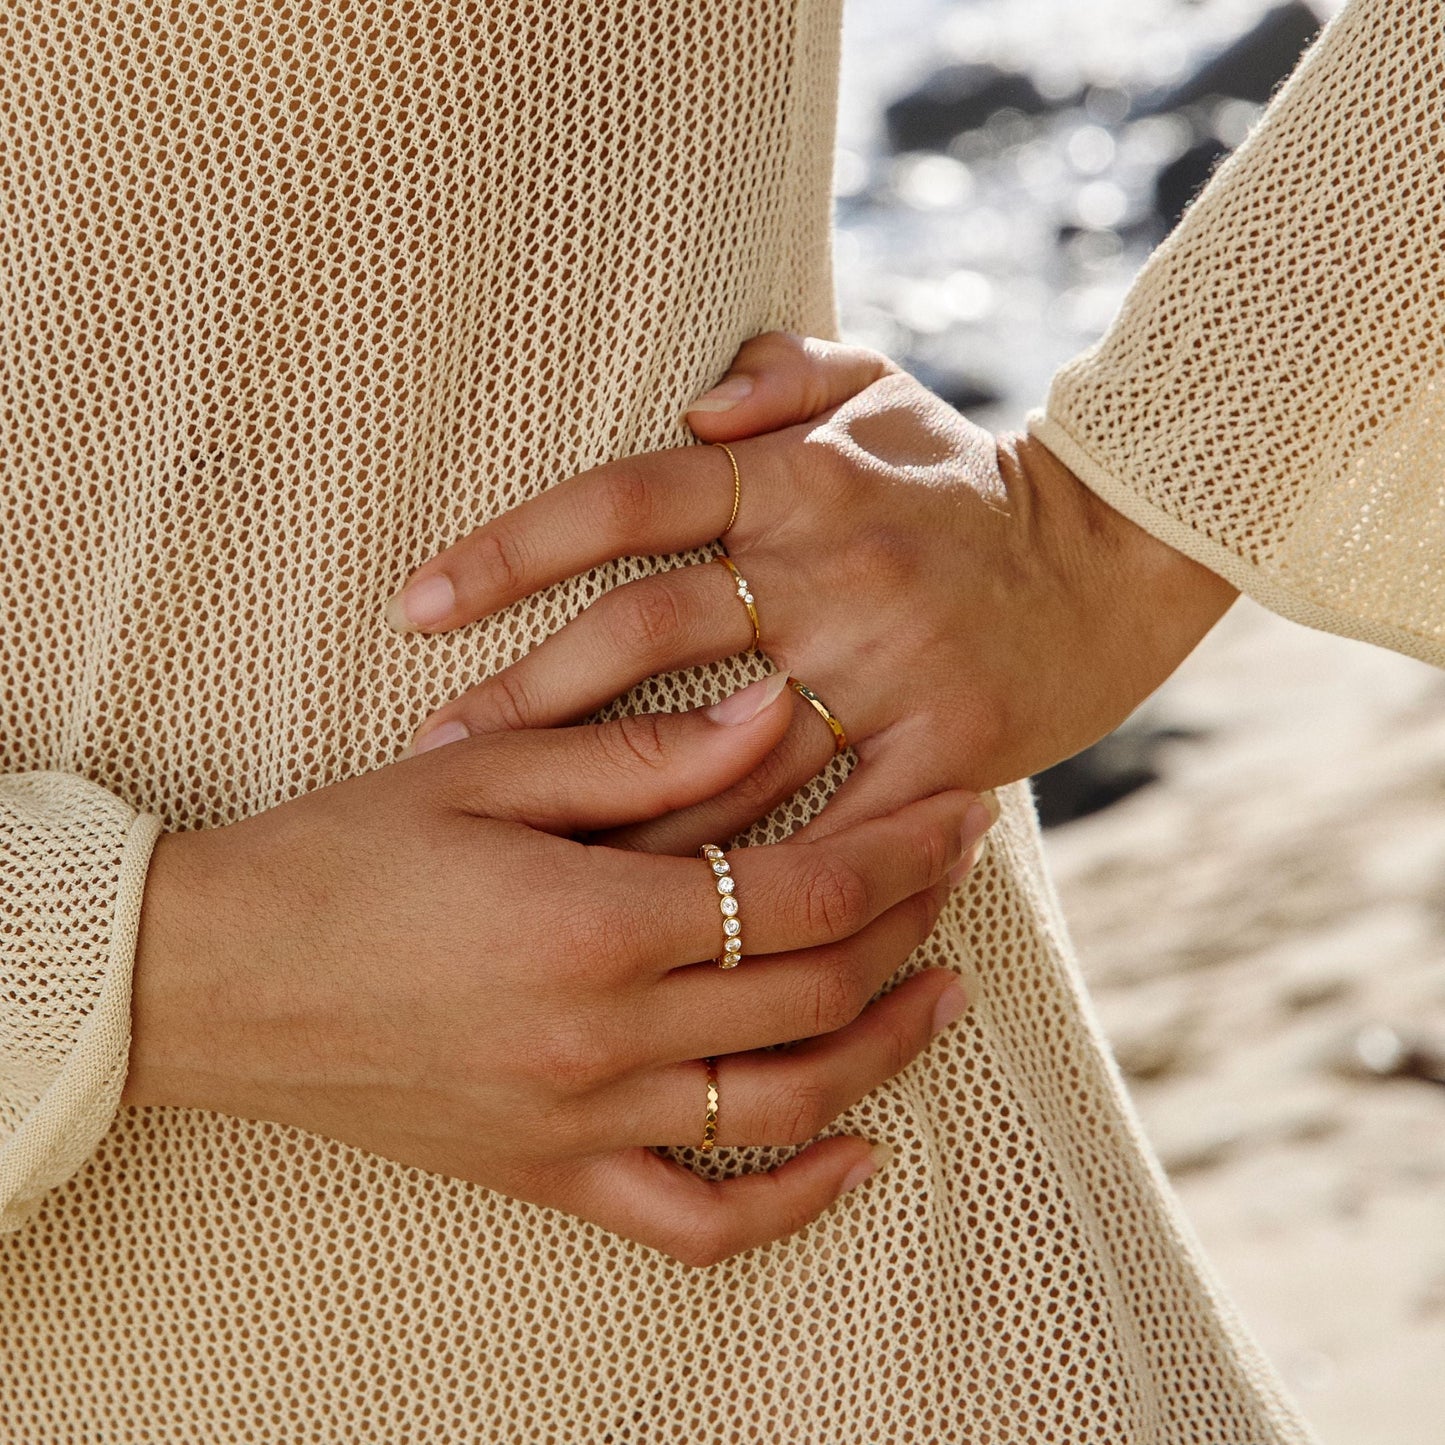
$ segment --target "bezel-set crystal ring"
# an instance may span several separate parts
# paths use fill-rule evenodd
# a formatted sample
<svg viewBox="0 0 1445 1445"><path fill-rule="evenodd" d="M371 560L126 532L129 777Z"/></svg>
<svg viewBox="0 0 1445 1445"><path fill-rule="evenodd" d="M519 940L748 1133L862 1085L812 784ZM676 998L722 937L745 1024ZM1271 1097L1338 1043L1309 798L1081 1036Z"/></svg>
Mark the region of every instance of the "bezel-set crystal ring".
<svg viewBox="0 0 1445 1445"><path fill-rule="evenodd" d="M752 628L753 635L751 643L747 650L749 654L756 653L760 646L760 624L754 597L750 585L742 575L730 557L724 555L715 559L727 569L734 582L738 598L746 609Z"/></svg>
<svg viewBox="0 0 1445 1445"><path fill-rule="evenodd" d="M709 843L699 848L699 856L709 863L713 875L721 916L723 935L723 950L716 960L720 968L728 969L736 967L742 960L741 926L735 880L732 876L730 865L720 845Z"/></svg>

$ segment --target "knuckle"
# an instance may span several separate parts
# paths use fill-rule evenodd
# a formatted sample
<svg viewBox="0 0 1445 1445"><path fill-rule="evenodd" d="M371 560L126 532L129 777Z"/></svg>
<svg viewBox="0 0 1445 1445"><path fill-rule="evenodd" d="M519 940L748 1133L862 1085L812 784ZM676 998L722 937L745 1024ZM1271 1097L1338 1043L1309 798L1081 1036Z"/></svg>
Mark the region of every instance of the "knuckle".
<svg viewBox="0 0 1445 1445"><path fill-rule="evenodd" d="M680 607L672 589L665 581L649 579L629 585L619 597L618 616L613 625L615 646L628 654L641 653L649 659L664 658L674 649L683 629L683 620Z"/></svg>
<svg viewBox="0 0 1445 1445"><path fill-rule="evenodd" d="M870 890L868 882L858 868L835 854L819 860L801 891L801 904L805 926L814 937L836 939L850 936L860 928L868 916Z"/></svg>
<svg viewBox="0 0 1445 1445"><path fill-rule="evenodd" d="M554 1095L569 1097L588 1093L608 1083L623 1071L614 1051L590 1023L578 1019L555 1023L533 1041L532 1057L537 1076Z"/></svg>
<svg viewBox="0 0 1445 1445"><path fill-rule="evenodd" d="M819 1079L804 1077L793 1079L776 1089L764 1108L764 1124L765 1136L759 1143L794 1146L805 1144L829 1124L834 1116L830 1093Z"/></svg>
<svg viewBox="0 0 1445 1445"><path fill-rule="evenodd" d="M740 808L752 816L758 816L770 810L779 801L795 792L810 773L784 748L780 746L768 754L748 776L735 786Z"/></svg>
<svg viewBox="0 0 1445 1445"><path fill-rule="evenodd" d="M531 729L536 715L535 704L525 683L519 675L510 668L494 676L482 689L479 699L507 729L517 731Z"/></svg>
<svg viewBox="0 0 1445 1445"><path fill-rule="evenodd" d="M851 971L831 961L813 970L804 1004L803 1018L808 1030L804 1037L815 1037L832 1033L844 1027L857 1017L867 1002L867 996L860 982Z"/></svg>
<svg viewBox="0 0 1445 1445"><path fill-rule="evenodd" d="M634 772L639 766L649 772L661 771L667 765L668 755L661 718L654 714L627 715L610 726L598 730L599 744L609 752L609 761L626 772Z"/></svg>
<svg viewBox="0 0 1445 1445"><path fill-rule="evenodd" d="M610 536L624 544L646 533L652 516L652 496L646 477L636 466L624 461L613 464L604 474L598 500L601 519Z"/></svg>
<svg viewBox="0 0 1445 1445"><path fill-rule="evenodd" d="M718 1215L707 1214L688 1218L674 1225L660 1247L679 1262L691 1268L707 1268L721 1262L738 1250L730 1225Z"/></svg>
<svg viewBox="0 0 1445 1445"><path fill-rule="evenodd" d="M510 594L525 592L527 572L520 544L515 534L502 525L494 523L480 529L472 538L472 557L484 580L489 586Z"/></svg>

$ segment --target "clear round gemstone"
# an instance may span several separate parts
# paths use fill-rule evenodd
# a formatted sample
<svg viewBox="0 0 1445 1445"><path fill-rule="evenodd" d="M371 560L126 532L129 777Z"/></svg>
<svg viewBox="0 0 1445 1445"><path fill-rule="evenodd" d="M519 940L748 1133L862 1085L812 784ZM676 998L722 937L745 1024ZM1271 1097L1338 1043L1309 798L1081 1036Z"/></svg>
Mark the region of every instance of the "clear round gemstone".
<svg viewBox="0 0 1445 1445"><path fill-rule="evenodd" d="M720 877L727 875L730 871L730 865L725 859L719 858L714 858L711 865L714 873Z"/></svg>
<svg viewBox="0 0 1445 1445"><path fill-rule="evenodd" d="M733 937L727 939L725 943L725 951L731 954L740 953L742 949L742 945L740 937Z"/></svg>
<svg viewBox="0 0 1445 1445"><path fill-rule="evenodd" d="M745 603L750 605L754 604L754 596L749 592L743 594L743 599Z"/></svg>
<svg viewBox="0 0 1445 1445"><path fill-rule="evenodd" d="M738 902L735 897L725 895L720 900L720 907L722 912L725 917L730 918L734 917L739 911L739 907Z"/></svg>
<svg viewBox="0 0 1445 1445"><path fill-rule="evenodd" d="M717 884L717 889L719 893L725 895L732 894L735 889L735 880L729 876L718 877Z"/></svg>
<svg viewBox="0 0 1445 1445"><path fill-rule="evenodd" d="M728 917L723 920L723 929L725 934L729 937L735 937L740 934L741 925L736 917Z"/></svg>
<svg viewBox="0 0 1445 1445"><path fill-rule="evenodd" d="M719 966L726 969L736 967L740 961L740 956L728 955L721 960Z"/></svg>

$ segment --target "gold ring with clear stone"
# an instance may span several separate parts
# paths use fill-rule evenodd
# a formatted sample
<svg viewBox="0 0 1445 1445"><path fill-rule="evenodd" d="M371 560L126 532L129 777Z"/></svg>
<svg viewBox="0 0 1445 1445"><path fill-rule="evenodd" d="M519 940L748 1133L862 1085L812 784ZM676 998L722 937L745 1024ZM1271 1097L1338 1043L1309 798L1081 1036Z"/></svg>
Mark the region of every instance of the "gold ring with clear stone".
<svg viewBox="0 0 1445 1445"><path fill-rule="evenodd" d="M749 654L758 652L760 644L760 626L754 598L750 586L730 558L725 555L715 559L727 569L733 578L739 599L746 608L753 631L752 641L747 650Z"/></svg>
<svg viewBox="0 0 1445 1445"><path fill-rule="evenodd" d="M709 843L699 849L699 856L710 864L719 901L724 939L723 950L717 961L719 968L735 968L742 960L741 928L735 882L731 874L731 868L720 846Z"/></svg>

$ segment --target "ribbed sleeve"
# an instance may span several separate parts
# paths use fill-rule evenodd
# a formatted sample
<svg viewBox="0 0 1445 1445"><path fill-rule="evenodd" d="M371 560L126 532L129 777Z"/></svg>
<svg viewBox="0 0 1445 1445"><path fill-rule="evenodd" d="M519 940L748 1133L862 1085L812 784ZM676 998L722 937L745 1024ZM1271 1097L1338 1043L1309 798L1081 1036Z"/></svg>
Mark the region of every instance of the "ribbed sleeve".
<svg viewBox="0 0 1445 1445"><path fill-rule="evenodd" d="M0 1231L15 1229L32 1214L41 1196L80 1168L108 1129L117 1108L127 1069L132 968L145 873L161 823L83 778L56 772L33 772L0 778Z"/></svg>
<svg viewBox="0 0 1445 1445"><path fill-rule="evenodd" d="M1102 342L1060 370L1029 429L1106 502L1285 616L1445 665L1445 391L1439 374L1445 346L1445 11L1440 0L1355 0L1330 25L1242 148L1221 169L1171 237L1152 257Z"/></svg>

